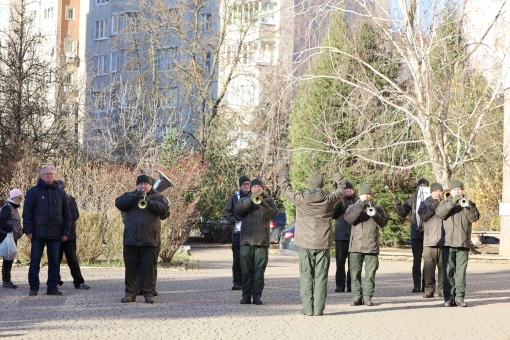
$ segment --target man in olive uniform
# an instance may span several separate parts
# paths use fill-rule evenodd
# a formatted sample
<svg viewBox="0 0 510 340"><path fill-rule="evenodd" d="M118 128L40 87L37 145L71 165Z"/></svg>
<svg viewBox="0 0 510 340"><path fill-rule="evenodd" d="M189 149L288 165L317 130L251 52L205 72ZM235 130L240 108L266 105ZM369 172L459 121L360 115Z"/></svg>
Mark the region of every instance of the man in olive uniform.
<svg viewBox="0 0 510 340"><path fill-rule="evenodd" d="M474 202L466 200L466 204L460 204L464 197L464 184L458 180L453 180L450 184L450 194L449 198L441 202L436 210L436 215L443 219L444 235L444 241L442 251L442 262L444 273L444 281L443 285L444 295L444 307L451 307L457 305L464 307L469 306L464 300L465 296L466 282L466 272L470 248L472 223L478 221L480 214Z"/></svg>
<svg viewBox="0 0 510 340"><path fill-rule="evenodd" d="M270 232L269 223L276 216L278 211L272 199L265 197L264 192L264 185L261 179L256 178L250 182L250 188L251 194L247 197L241 198L239 202L234 208L234 214L242 218L240 242L240 254L242 277L242 297L241 304L249 304L253 294L253 304L259 305L263 304L261 297L264 285L264 273L267 265L268 257L268 250L270 242ZM261 202L256 200L261 197Z"/></svg>
<svg viewBox="0 0 510 340"><path fill-rule="evenodd" d="M352 225L349 249L349 254L351 277L351 283L353 299L350 306L356 306L364 304L368 306L373 306L371 299L373 295L375 286L375 275L379 265L378 259L379 249L379 229L384 227L387 223L387 218L383 209L371 201L372 197L370 185L364 184L359 187L358 192L359 200L348 208L344 215L345 220ZM365 263L365 286L362 292L361 283L361 273L364 261Z"/></svg>
<svg viewBox="0 0 510 340"><path fill-rule="evenodd" d="M425 283L422 274L421 266L423 250L423 231L418 220L419 216L417 214L419 206L417 206L417 198L420 186L426 187L430 186L428 180L421 178L418 182L418 186L416 194L408 199L403 205L399 199L395 198L396 213L401 217L404 218L411 212L411 236L413 259L412 275L414 286L411 293L418 293L424 290Z"/></svg>
<svg viewBox="0 0 510 340"><path fill-rule="evenodd" d="M434 297L436 283L435 276L436 265L438 270L438 296L443 297L443 272L441 252L442 230L443 221L440 217L436 215L436 209L439 204L443 194L443 186L439 183L433 183L430 188L431 192L431 196L421 203L418 212L423 225L424 241L423 257L424 259L424 269L425 291L424 298L430 298Z"/></svg>
<svg viewBox="0 0 510 340"><path fill-rule="evenodd" d="M117 198L115 202L116 207L123 213L124 232L123 243L124 245L123 254L125 265L125 297L121 299L122 303L135 302L137 293L136 290L136 282L138 269L142 270L143 280L143 293L146 303L154 303L154 294L156 283L154 271L156 265L159 248L161 241L161 221L169 217L169 202L163 195L157 192L152 188L153 180L150 176L144 174L137 177L136 182L136 190L125 193ZM145 199L145 208L139 207L139 201Z"/></svg>
<svg viewBox="0 0 510 340"><path fill-rule="evenodd" d="M327 281L330 262L330 249L332 244L331 225L331 217L334 206L343 199L345 187L341 174L337 172L333 176L337 189L333 192L327 193L322 189L324 184L323 176L319 174L312 174L309 178L309 189L304 191L296 191L291 187L288 164L282 168L280 175L280 183L282 194L296 206L296 218L294 243L300 247L299 257L300 275L300 295L304 314L310 316L314 315L319 316L323 314L327 292Z"/></svg>
<svg viewBox="0 0 510 340"><path fill-rule="evenodd" d="M232 290L240 290L242 281L240 258L240 244L241 222L242 218L234 214L234 208L241 198L247 197L250 192L250 178L244 175L239 178L240 190L235 192L230 198L223 210L223 214L226 220L228 220L233 227L232 234L232 241L233 263L232 269L233 277L233 283Z"/></svg>
<svg viewBox="0 0 510 340"><path fill-rule="evenodd" d="M344 214L349 206L357 202L358 198L354 191L353 185L349 182L345 182L345 196L342 201L336 204L333 210L332 218L335 219L335 230L334 235L336 255L336 274L335 278L336 282L336 287L335 292L344 292L347 285L347 292L351 292L351 280L349 268L349 263L348 265L347 274L345 268L346 260L348 263L348 253L350 236L352 227L344 218Z"/></svg>

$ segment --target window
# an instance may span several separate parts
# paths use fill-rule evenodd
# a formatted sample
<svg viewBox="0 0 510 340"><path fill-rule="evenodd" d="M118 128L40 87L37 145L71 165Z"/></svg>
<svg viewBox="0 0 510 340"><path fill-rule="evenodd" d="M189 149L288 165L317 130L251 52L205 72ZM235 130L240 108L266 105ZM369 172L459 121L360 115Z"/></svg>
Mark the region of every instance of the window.
<svg viewBox="0 0 510 340"><path fill-rule="evenodd" d="M105 74L105 57L104 55L100 55L98 56L94 56L93 59L93 70L94 74L99 76Z"/></svg>
<svg viewBox="0 0 510 340"><path fill-rule="evenodd" d="M71 90L72 89L73 81L73 74L71 73L69 73L64 76L64 91L67 92Z"/></svg>
<svg viewBox="0 0 510 340"><path fill-rule="evenodd" d="M207 71L211 70L212 62L212 53L210 52L208 52L204 55L202 65L203 70Z"/></svg>
<svg viewBox="0 0 510 340"><path fill-rule="evenodd" d="M113 73L117 72L117 61L118 63L117 56L117 52L111 52L110 55L110 72Z"/></svg>
<svg viewBox="0 0 510 340"><path fill-rule="evenodd" d="M201 15L202 23L202 32L205 33L210 32L211 30L211 25L212 15L210 14L203 14Z"/></svg>
<svg viewBox="0 0 510 340"><path fill-rule="evenodd" d="M174 87L170 88L158 88L158 102L157 106L160 108L177 108L178 104L178 88Z"/></svg>
<svg viewBox="0 0 510 340"><path fill-rule="evenodd" d="M53 7L48 8L44 9L44 19L52 19L53 17Z"/></svg>
<svg viewBox="0 0 510 340"><path fill-rule="evenodd" d="M247 2L243 4L234 6L230 6L228 9L229 16L228 20L228 24L233 25L237 25L241 23L256 22L264 23L269 24L274 24L274 18L276 3L268 1L257 1L255 2Z"/></svg>
<svg viewBox="0 0 510 340"><path fill-rule="evenodd" d="M75 9L74 7L66 6L65 9L65 19L68 20L75 20Z"/></svg>
<svg viewBox="0 0 510 340"><path fill-rule="evenodd" d="M274 43L270 42L260 42L259 45L260 45L259 50L259 63L270 65L274 64L275 55L274 57L275 50Z"/></svg>
<svg viewBox="0 0 510 340"><path fill-rule="evenodd" d="M34 26L36 22L37 15L37 11L32 11L28 13L28 25L30 26Z"/></svg>
<svg viewBox="0 0 510 340"><path fill-rule="evenodd" d="M172 47L168 48L165 48L160 50L160 55L158 60L157 61L157 66L158 70L162 71L167 70L171 70L173 67L174 63L174 59L177 53L177 47Z"/></svg>
<svg viewBox="0 0 510 340"><path fill-rule="evenodd" d="M113 14L111 17L111 35L114 35L118 33L119 25L119 15L117 14Z"/></svg>
<svg viewBox="0 0 510 340"><path fill-rule="evenodd" d="M95 34L94 39L97 40L102 40L107 39L106 30L107 24L107 20L105 19L106 20L101 20L95 21Z"/></svg>
<svg viewBox="0 0 510 340"><path fill-rule="evenodd" d="M74 55L75 51L75 41L71 39L65 39L64 42L64 51L65 53L70 55Z"/></svg>
<svg viewBox="0 0 510 340"><path fill-rule="evenodd" d="M108 0L93 0L95 1L95 5L97 6L106 4L110 1Z"/></svg>
<svg viewBox="0 0 510 340"><path fill-rule="evenodd" d="M118 64L117 66L119 70L129 71L132 70L136 70L137 68L137 59L135 53L127 51L128 50L122 50L118 52Z"/></svg>
<svg viewBox="0 0 510 340"><path fill-rule="evenodd" d="M227 45L226 48L226 57L225 62L226 60L226 65L230 65L234 62L237 52L237 45Z"/></svg>
<svg viewBox="0 0 510 340"><path fill-rule="evenodd" d="M132 32L138 32L139 30L139 13L137 12L127 12L122 15L121 27L121 31L122 30L126 29Z"/></svg>
<svg viewBox="0 0 510 340"><path fill-rule="evenodd" d="M98 111L104 111L105 109L105 100L104 95L102 92L98 91L94 91L92 95L93 99L93 101L94 109Z"/></svg>

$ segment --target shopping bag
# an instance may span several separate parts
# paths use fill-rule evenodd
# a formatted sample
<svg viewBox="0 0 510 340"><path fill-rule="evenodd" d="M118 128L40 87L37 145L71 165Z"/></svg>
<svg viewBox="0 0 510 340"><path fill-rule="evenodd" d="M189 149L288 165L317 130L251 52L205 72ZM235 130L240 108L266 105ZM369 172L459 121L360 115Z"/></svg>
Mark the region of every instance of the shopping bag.
<svg viewBox="0 0 510 340"><path fill-rule="evenodd" d="M9 234L8 232L6 237L0 245L0 257L7 261L13 261L15 258L17 254L17 250L12 231Z"/></svg>

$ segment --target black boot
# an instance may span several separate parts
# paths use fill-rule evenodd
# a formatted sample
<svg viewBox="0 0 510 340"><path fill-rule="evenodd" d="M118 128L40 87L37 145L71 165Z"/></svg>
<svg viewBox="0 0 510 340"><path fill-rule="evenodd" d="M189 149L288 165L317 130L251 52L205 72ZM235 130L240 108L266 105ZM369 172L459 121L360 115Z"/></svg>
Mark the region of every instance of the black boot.
<svg viewBox="0 0 510 340"><path fill-rule="evenodd" d="M261 295L253 295L253 304L259 305L263 305L263 301L261 299Z"/></svg>
<svg viewBox="0 0 510 340"><path fill-rule="evenodd" d="M335 292L344 292L345 290L345 286L337 286L335 290Z"/></svg>
<svg viewBox="0 0 510 340"><path fill-rule="evenodd" d="M240 304L251 304L251 296L243 296L242 301L241 299Z"/></svg>

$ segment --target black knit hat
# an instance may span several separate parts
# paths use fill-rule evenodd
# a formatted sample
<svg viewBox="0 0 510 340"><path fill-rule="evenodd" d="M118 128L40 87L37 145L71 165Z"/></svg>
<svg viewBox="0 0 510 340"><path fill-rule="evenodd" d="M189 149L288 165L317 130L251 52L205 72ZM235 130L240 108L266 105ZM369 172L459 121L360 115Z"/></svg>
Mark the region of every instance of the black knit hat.
<svg viewBox="0 0 510 340"><path fill-rule="evenodd" d="M139 175L136 180L136 185L137 185L143 182L150 184L152 187L153 183L153 178L150 176L146 174L141 174L143 175Z"/></svg>
<svg viewBox="0 0 510 340"><path fill-rule="evenodd" d="M443 191L443 186L439 183L432 183L432 185L430 187L430 192L435 192L433 191L439 190Z"/></svg>
<svg viewBox="0 0 510 340"><path fill-rule="evenodd" d="M244 175L240 177L239 180L239 186L241 187L243 183L247 181L250 182L250 178L248 176Z"/></svg>
<svg viewBox="0 0 510 340"><path fill-rule="evenodd" d="M264 184L262 180L260 178L257 178L253 179L250 183L250 189L255 185L259 185L263 187L264 189Z"/></svg>
<svg viewBox="0 0 510 340"><path fill-rule="evenodd" d="M425 178L421 178L420 180L419 178L418 185L419 186L424 183L427 185L425 186L429 186L429 181L426 179Z"/></svg>
<svg viewBox="0 0 510 340"><path fill-rule="evenodd" d="M354 188L351 182L345 182L345 187L346 189L349 188L354 190Z"/></svg>
<svg viewBox="0 0 510 340"><path fill-rule="evenodd" d="M320 189L323 188L324 184L323 176L319 174L315 173L315 174L310 175L309 180L309 187L312 188L316 188Z"/></svg>

